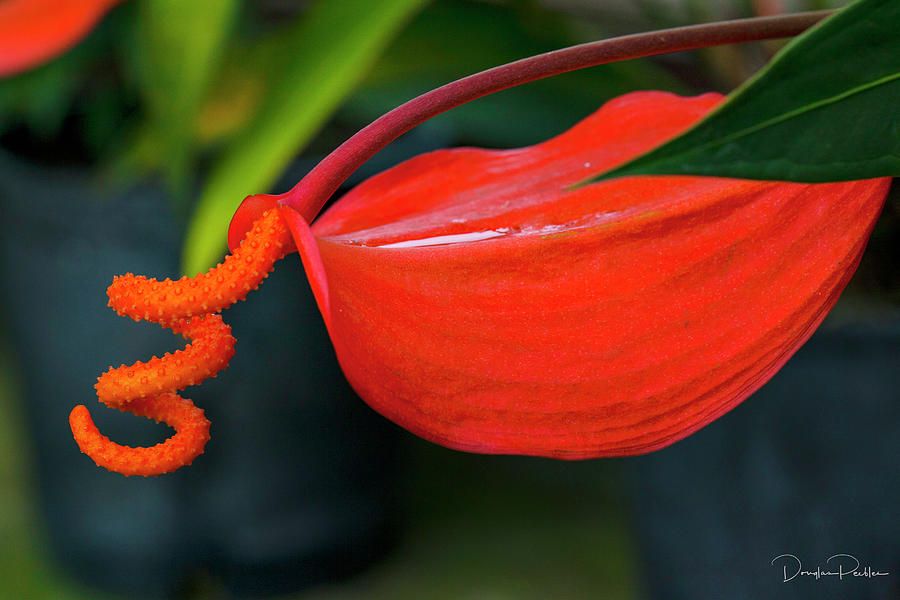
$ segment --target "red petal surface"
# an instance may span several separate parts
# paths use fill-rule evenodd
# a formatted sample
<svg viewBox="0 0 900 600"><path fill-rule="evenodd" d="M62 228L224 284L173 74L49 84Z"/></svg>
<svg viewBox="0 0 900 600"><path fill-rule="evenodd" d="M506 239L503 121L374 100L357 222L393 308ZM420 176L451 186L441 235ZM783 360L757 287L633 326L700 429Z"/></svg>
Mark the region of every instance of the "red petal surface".
<svg viewBox="0 0 900 600"><path fill-rule="evenodd" d="M889 186L889 179L816 185L689 177L626 178L566 192L566 187L676 136L722 100L717 94L685 99L661 92L638 92L618 98L564 134L534 147L507 151L446 150L420 156L362 183L313 225L314 245L301 219L288 220L330 330L340 363L353 386L373 408L415 433L446 446L469 451L537 455L571 459L644 453L664 447L721 416L766 382L811 334L835 301L855 269Z"/></svg>
<svg viewBox="0 0 900 600"><path fill-rule="evenodd" d="M61 53L86 35L107 10L121 0L1 0L0 5L0 76L10 75L46 61Z"/></svg>

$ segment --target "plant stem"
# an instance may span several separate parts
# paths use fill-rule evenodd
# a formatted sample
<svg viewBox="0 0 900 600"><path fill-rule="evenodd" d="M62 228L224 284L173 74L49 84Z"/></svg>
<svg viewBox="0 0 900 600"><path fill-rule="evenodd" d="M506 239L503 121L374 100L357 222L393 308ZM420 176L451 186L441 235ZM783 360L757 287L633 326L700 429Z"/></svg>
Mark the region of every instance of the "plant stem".
<svg viewBox="0 0 900 600"><path fill-rule="evenodd" d="M330 197L357 168L390 142L424 121L447 110L489 94L522 84L566 72L617 61L726 44L796 36L834 11L817 11L769 17L743 19L689 26L630 35L568 47L499 66L460 79L419 96L388 112L352 136L319 163L279 201L295 209L310 223Z"/></svg>

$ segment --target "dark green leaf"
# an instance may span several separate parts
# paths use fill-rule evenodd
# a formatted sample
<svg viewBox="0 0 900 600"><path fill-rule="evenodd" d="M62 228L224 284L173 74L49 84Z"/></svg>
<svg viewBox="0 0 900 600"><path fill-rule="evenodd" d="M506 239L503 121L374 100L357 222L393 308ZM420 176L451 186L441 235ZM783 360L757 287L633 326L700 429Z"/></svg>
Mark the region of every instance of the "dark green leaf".
<svg viewBox="0 0 900 600"><path fill-rule="evenodd" d="M852 4L792 41L766 68L731 95L729 99L696 126L671 141L623 165L582 183L628 175L683 174L810 182L839 181L900 175L900 2L893 0L863 0Z"/></svg>

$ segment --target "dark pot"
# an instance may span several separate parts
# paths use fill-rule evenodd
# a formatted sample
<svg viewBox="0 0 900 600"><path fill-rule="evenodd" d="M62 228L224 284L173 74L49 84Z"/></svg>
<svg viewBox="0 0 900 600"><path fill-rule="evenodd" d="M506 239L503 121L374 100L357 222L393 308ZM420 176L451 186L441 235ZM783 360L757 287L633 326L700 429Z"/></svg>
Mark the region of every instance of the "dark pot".
<svg viewBox="0 0 900 600"><path fill-rule="evenodd" d="M128 271L157 277L176 276L181 233L158 186L146 186L110 194L97 189L86 171L31 167L0 153L0 203L4 232L0 248L3 301L13 346L18 353L36 462L35 480L53 551L64 568L86 583L135 596L167 596L198 568L213 570L238 596L281 593L355 573L385 551L394 530L395 427L367 408L345 383L296 255L285 259L257 293L224 314L237 339L237 355L223 374L183 393L205 409L212 423L212 440L192 467L158 478L128 478L104 471L79 452L68 429L67 414L75 404L87 404L102 432L120 443L150 446L170 434L168 429L144 419L110 410L96 402L92 384L106 367L148 358L184 346L184 342L157 326L119 317L106 306L105 289L114 275Z"/></svg>
<svg viewBox="0 0 900 600"><path fill-rule="evenodd" d="M900 470L896 469L900 452L900 318L894 316L871 322L820 329L768 384L727 415L692 436L660 452L626 461L633 483L633 515L639 537L650 599L884 600L900 598ZM890 575L877 577L793 576L801 564L805 571L849 569L853 562L845 556L826 562L837 553L857 557L862 574L867 566Z"/></svg>

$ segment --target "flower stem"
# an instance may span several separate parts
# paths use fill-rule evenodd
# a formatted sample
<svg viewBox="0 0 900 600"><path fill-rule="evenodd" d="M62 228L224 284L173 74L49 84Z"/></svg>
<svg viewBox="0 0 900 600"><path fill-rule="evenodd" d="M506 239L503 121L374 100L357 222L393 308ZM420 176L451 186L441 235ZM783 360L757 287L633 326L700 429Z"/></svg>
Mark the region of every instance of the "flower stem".
<svg viewBox="0 0 900 600"><path fill-rule="evenodd" d="M295 209L310 223L330 197L351 174L373 155L399 136L428 119L450 109L494 92L558 74L611 62L727 44L796 36L834 11L816 11L788 15L734 20L682 27L630 35L563 48L496 67L460 79L421 95L388 112L349 138L319 163L279 201Z"/></svg>

